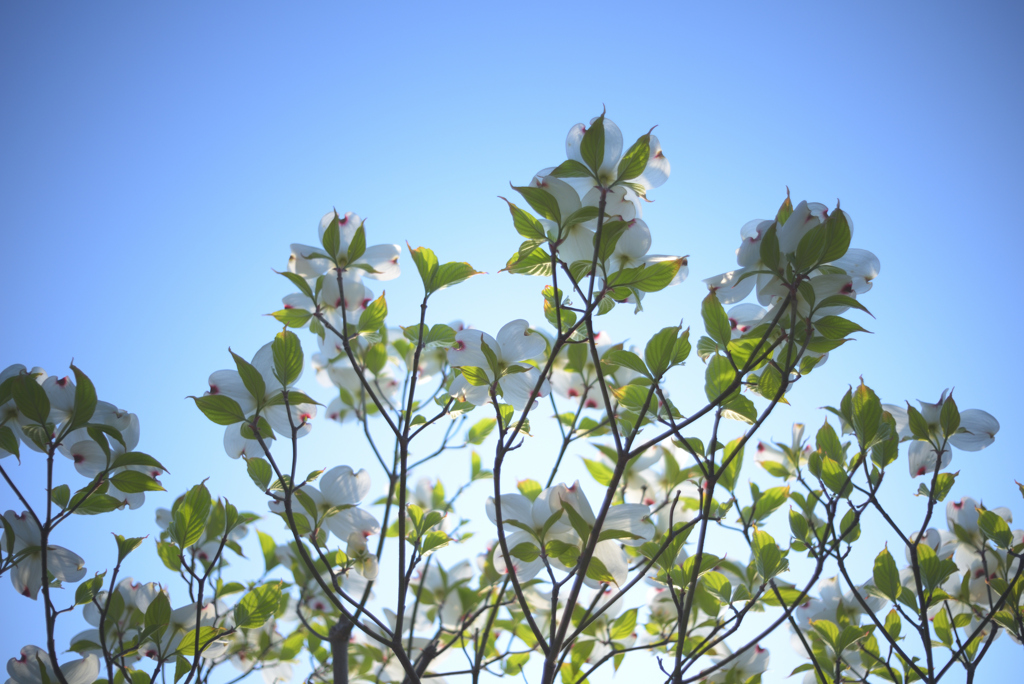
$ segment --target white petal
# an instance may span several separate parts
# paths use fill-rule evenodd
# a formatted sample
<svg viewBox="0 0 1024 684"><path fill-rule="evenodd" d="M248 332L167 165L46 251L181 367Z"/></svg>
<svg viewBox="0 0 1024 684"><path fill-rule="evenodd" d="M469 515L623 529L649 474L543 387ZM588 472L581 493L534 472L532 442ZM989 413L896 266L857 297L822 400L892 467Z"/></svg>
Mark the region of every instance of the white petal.
<svg viewBox="0 0 1024 684"><path fill-rule="evenodd" d="M525 372L505 376L500 381L500 386L503 392L503 399L513 406L518 411L524 410L527 406L530 396L537 384L540 374L537 369L533 368ZM536 397L546 397L550 392L550 384L545 379Z"/></svg>
<svg viewBox="0 0 1024 684"><path fill-rule="evenodd" d="M530 187L537 187L543 189L555 198L563 221L573 213L581 208L580 196L572 186L560 179L543 173L554 169L546 169L536 175L530 183Z"/></svg>
<svg viewBox="0 0 1024 684"><path fill-rule="evenodd" d="M636 539L626 539L616 540L620 543L631 546L638 546L654 538L655 526L650 519L650 510L648 506L640 504L619 504L609 508L602 530L619 530L631 533L640 538Z"/></svg>
<svg viewBox="0 0 1024 684"><path fill-rule="evenodd" d="M706 279L703 282L713 289L719 300L724 304L731 304L742 300L747 297L754 288L755 280L753 276L739 281L747 269L739 269Z"/></svg>
<svg viewBox="0 0 1024 684"><path fill-rule="evenodd" d="M526 360L530 360L540 356L546 348L546 342L543 336L530 331L528 322L522 319L518 319L505 324L498 333L497 340L499 348L494 350L500 361L507 364Z"/></svg>
<svg viewBox="0 0 1024 684"><path fill-rule="evenodd" d="M910 446L908 456L909 468L912 478L935 472L935 464L938 459L936 450L931 444L921 441L913 441ZM938 470L942 470L950 463L952 456L951 450L947 448L943 452Z"/></svg>
<svg viewBox="0 0 1024 684"><path fill-rule="evenodd" d="M503 524L510 520L515 520L529 526L533 526L533 517L532 513L533 503L525 495L509 493L501 495L501 509ZM497 524L493 497L488 497L486 504L486 513L492 523Z"/></svg>
<svg viewBox="0 0 1024 684"><path fill-rule="evenodd" d="M211 374L209 380L210 394L219 394L229 397L237 402L246 416L250 415L255 411L256 403L244 385L237 371L227 370L220 370Z"/></svg>
<svg viewBox="0 0 1024 684"><path fill-rule="evenodd" d="M479 367L489 371L487 360L482 351L482 342L486 343L491 350L497 355L500 350L500 346L496 340L486 333L473 329L460 331L456 335L456 346L449 350L447 354L449 364L454 367L466 366L471 367Z"/></svg>
<svg viewBox="0 0 1024 684"><path fill-rule="evenodd" d="M323 249L319 247L314 247L301 244L292 244L288 265L289 272L299 275L305 278L315 278L320 275L324 274L329 266L330 262L325 259L307 259L306 256L316 253L323 253Z"/></svg>
<svg viewBox="0 0 1024 684"><path fill-rule="evenodd" d="M980 409L968 409L960 412L960 427L966 429L968 433L956 434L949 438L950 443L960 449L967 451L979 451L993 443L995 435L1000 429L999 422L990 414Z"/></svg>
<svg viewBox="0 0 1024 684"><path fill-rule="evenodd" d="M669 162L663 153L660 143L656 136L650 135L650 153L647 165L643 173L637 178L632 181L644 186L646 190L661 186L668 178L670 174L670 166Z"/></svg>
<svg viewBox="0 0 1024 684"><path fill-rule="evenodd" d="M465 377L460 375L454 379L449 390L451 396L456 398L458 401L467 402L477 406L482 406L490 401L488 386L476 386L469 384Z"/></svg>
<svg viewBox="0 0 1024 684"><path fill-rule="evenodd" d="M364 468L355 473L349 466L338 466L326 472L320 480L319 485L321 491L330 505L349 505L359 503L367 494L371 485L370 476Z"/></svg>
<svg viewBox="0 0 1024 684"><path fill-rule="evenodd" d="M82 558L69 550L59 546L48 546L47 561L48 571L58 579L69 582L77 582L85 576L86 572Z"/></svg>
<svg viewBox="0 0 1024 684"><path fill-rule="evenodd" d="M374 269L376 273L363 272L364 277L382 281L392 280L400 275L401 271L399 261L402 246L394 244L383 244L368 247L357 263L365 263Z"/></svg>
<svg viewBox="0 0 1024 684"><path fill-rule="evenodd" d="M621 587L626 583L628 572L628 565L626 555L616 540L607 540L598 543L595 548L593 557L601 561L612 576L616 585ZM592 580L587 580L588 586L596 586L599 584Z"/></svg>

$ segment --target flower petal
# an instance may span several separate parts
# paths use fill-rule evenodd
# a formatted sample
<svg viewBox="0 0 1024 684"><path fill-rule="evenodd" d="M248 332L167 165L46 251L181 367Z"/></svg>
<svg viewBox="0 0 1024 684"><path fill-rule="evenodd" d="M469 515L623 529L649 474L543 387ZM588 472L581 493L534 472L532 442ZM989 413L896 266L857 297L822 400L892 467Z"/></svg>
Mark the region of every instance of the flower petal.
<svg viewBox="0 0 1024 684"><path fill-rule="evenodd" d="M546 341L542 335L530 331L528 321L521 319L517 319L504 325L498 333L497 338L499 349L494 349L500 361L507 364L526 360L530 360L540 356L546 348Z"/></svg>
<svg viewBox="0 0 1024 684"><path fill-rule="evenodd" d="M995 435L1000 430L1000 423L990 414L980 409L968 409L960 412L960 427L968 432L955 434L949 438L949 442L958 448L967 451L980 451L993 443Z"/></svg>

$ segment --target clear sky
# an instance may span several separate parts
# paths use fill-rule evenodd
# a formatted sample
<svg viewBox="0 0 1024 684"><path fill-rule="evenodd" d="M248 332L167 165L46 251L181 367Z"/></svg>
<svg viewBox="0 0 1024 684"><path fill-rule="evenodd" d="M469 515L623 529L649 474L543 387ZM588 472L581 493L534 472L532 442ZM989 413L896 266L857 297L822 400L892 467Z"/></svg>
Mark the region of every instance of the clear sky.
<svg viewBox="0 0 1024 684"><path fill-rule="evenodd" d="M497 273L519 242L500 196L563 159L568 128L606 110L630 141L655 124L673 174L644 210L657 253L690 254L690 280L649 299L640 317L619 309L606 322L610 334L642 344L652 332L681 319L698 327L703 278L732 269L741 224L772 216L784 196L841 205L855 220L854 246L875 251L882 273L864 301L877 318L856 318L873 333L847 345L798 389L764 434L784 440L793 421L821 425L819 406L835 402L861 374L885 401L930 400L952 386L961 408L985 408L1003 422L995 445L982 453L955 453L952 470L963 469L951 497L970 495L1024 516L1014 478L1024 481L1015 365L1023 332L1019 297L1024 143L1024 10L1019 3L613 3L45 3L7 2L0 5L0 235L2 239L0 368L16 362L64 375L71 359L93 378L101 397L140 415L143 449L167 464L166 495L150 495L143 516L123 513L68 524L66 534L81 535L89 572L110 566L109 530L141 535L153 528L151 512L208 475L210 489L260 513L264 506L241 469L221 452L221 429L205 421L185 396L202 393L210 372L230 366L228 346L248 358L279 329L265 314L278 308L288 284L270 270L285 268L291 242L312 243L320 215L334 207L368 218L369 241L428 245L444 260L464 260L491 274L436 298L435 323L458 318L492 333L514 317L541 324L540 281ZM25 616L25 627L0 626L0 660L43 638L39 607L4 590L2 604ZM406 276L386 286L394 323L413 323L418 282L405 254ZM341 432L325 424L310 437L310 466L334 465ZM921 510L915 486L897 465L890 493L910 517ZM781 681L795 663L786 637L772 644L773 672L765 682ZM1005 636L993 648L989 674L1023 663ZM702 370L695 358L674 393L685 405ZM537 447L510 477L548 468L544 451ZM42 471L32 454L12 469L22 481ZM139 579L168 579L142 563L128 570ZM341 460L358 466L368 455L345 450ZM303 384L327 400L308 372ZM1 493L4 509L14 507L9 491ZM480 509L481 532L492 534ZM565 477L583 472L575 461Z"/></svg>

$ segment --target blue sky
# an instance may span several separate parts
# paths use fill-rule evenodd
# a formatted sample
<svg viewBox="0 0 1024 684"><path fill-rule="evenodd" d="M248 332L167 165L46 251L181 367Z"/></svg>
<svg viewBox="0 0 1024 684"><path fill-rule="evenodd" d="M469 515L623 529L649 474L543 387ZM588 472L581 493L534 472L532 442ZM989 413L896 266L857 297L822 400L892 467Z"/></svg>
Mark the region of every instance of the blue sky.
<svg viewBox="0 0 1024 684"><path fill-rule="evenodd" d="M436 298L434 322L459 318L492 333L513 317L541 323L540 281L496 273L519 243L500 195L564 158L565 133L606 108L630 141L655 124L673 174L644 210L658 253L690 254L690 280L649 300L641 317L617 310L606 322L610 334L642 344L652 332L681 319L699 327L700 279L731 269L742 223L772 216L789 185L795 199L842 203L855 222L854 246L872 249L882 261L881 275L864 301L877 319L856 319L875 333L845 346L798 388L764 433L783 440L795 419L821 425L819 406L835 402L860 375L887 401L932 400L954 385L960 408L985 408L1003 422L996 444L980 454L956 453L952 470L963 469L951 497L970 495L1024 514L1014 478L1023 480L1014 361L1022 331L1016 296L1020 274L1024 92L1021 6L1011 3L860 3L845 8L817 3L621 3L484 5L480 3L303 4L239 3L157 5L115 2L100 5L4 3L0 9L0 220L4 248L2 366L18 362L62 375L71 359L92 377L103 398L140 415L143 449L172 469L163 481L172 495L209 475L211 488L259 512L264 506L220 448L221 430L203 420L186 396L202 392L209 372L229 366L228 346L248 358L279 329L268 316L289 289L271 270L285 268L289 243L315 241L318 217L333 207L368 218L369 241L429 245L444 260L464 260L491 274ZM413 323L417 283L405 256L406 278L385 284L394 323ZM326 425L310 438L311 463L334 464L339 432ZM152 518L121 514L98 519L118 532L145 534ZM921 508L902 472L890 484L910 517ZM3 659L17 652L25 638L0 628ZM697 360L681 376L674 396L688 397L687 379L701 377ZM41 631L36 607L4 599ZM110 546L84 519L67 529ZM990 657L1022 662L1004 637ZM536 447L521 472L545 466L543 448ZM15 473L26 480L42 471L27 457ZM91 571L108 565L109 555L84 553ZM170 504L169 494L149 497L145 511ZM326 398L307 372L304 384ZM782 663L785 640L772 649ZM134 575L160 572L140 564Z"/></svg>

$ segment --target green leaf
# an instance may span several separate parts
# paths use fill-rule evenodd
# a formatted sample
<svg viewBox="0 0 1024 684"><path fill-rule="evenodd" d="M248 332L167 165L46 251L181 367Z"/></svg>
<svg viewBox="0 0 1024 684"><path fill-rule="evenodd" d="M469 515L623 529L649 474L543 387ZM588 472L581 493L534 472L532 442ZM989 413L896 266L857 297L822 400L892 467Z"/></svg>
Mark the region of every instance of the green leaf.
<svg viewBox="0 0 1024 684"><path fill-rule="evenodd" d="M145 612L145 626L147 630L153 630L161 628L169 624L172 616L172 612L167 593L163 591L159 591L147 608Z"/></svg>
<svg viewBox="0 0 1024 684"><path fill-rule="evenodd" d="M684 364L691 351L691 345L689 341L689 328L680 335L674 344L672 358L672 366Z"/></svg>
<svg viewBox="0 0 1024 684"><path fill-rule="evenodd" d="M269 487L273 474L272 468L268 462L261 458L256 457L248 458L245 459L248 474L252 480L261 491L266 491Z"/></svg>
<svg viewBox="0 0 1024 684"><path fill-rule="evenodd" d="M818 333L829 339L835 340L842 339L855 332L870 332L853 322L838 316L825 316L814 322L814 326Z"/></svg>
<svg viewBox="0 0 1024 684"><path fill-rule="evenodd" d="M20 455L19 442L17 438L14 434L11 428L5 425L0 425L0 449L14 455L20 459Z"/></svg>
<svg viewBox="0 0 1024 684"><path fill-rule="evenodd" d="M953 436L959 428L960 424L960 414L957 406L952 396L948 396L944 402L940 414L940 426L942 429L944 437L948 438Z"/></svg>
<svg viewBox="0 0 1024 684"><path fill-rule="evenodd" d="M642 265L636 269L636 273L627 279L623 279L615 283L615 287L628 287L647 293L657 292L668 286L683 265L686 265L686 258L677 258L669 260Z"/></svg>
<svg viewBox="0 0 1024 684"><path fill-rule="evenodd" d="M645 170L650 157L650 140L651 136L650 133L640 136L621 159L618 166L619 174L617 181L629 180L639 177Z"/></svg>
<svg viewBox="0 0 1024 684"><path fill-rule="evenodd" d="M998 546L1002 548L1009 548L1012 544L1013 536L1005 520L1000 516L992 511L984 510L979 510L978 526L986 538L990 539Z"/></svg>
<svg viewBox="0 0 1024 684"><path fill-rule="evenodd" d="M832 491L842 497L848 496L852 491L853 487L847 474L841 465L831 458L826 457L820 460L822 465L820 476L825 485Z"/></svg>
<svg viewBox="0 0 1024 684"><path fill-rule="evenodd" d="M199 484L190 489L173 513L173 521L170 529L171 537L182 549L191 546L199 540L204 530L211 508L211 496L205 485Z"/></svg>
<svg viewBox="0 0 1024 684"><path fill-rule="evenodd" d="M586 577L600 582L612 584L617 584L616 580L601 560L596 557L591 557L586 572Z"/></svg>
<svg viewBox="0 0 1024 684"><path fill-rule="evenodd" d="M755 560L757 571L765 581L769 580L788 569L788 561L783 557L779 548L772 537L764 531L755 529L752 538L752 549Z"/></svg>
<svg viewBox="0 0 1024 684"><path fill-rule="evenodd" d="M68 485L62 484L53 488L50 495L51 500L59 507L62 509L66 509L70 498L70 489Z"/></svg>
<svg viewBox="0 0 1024 684"><path fill-rule="evenodd" d="M28 420L43 426L49 418L50 408L50 403L45 391L36 381L35 377L25 374L18 376L11 386L11 392L18 411Z"/></svg>
<svg viewBox="0 0 1024 684"><path fill-rule="evenodd" d="M816 308L821 309L836 307L847 307L859 309L873 316L867 309L854 298L844 295L832 295L818 303Z"/></svg>
<svg viewBox="0 0 1024 684"><path fill-rule="evenodd" d="M109 483L125 494L137 493L149 491L165 491L159 482L148 475L138 471L127 470L117 473L110 477Z"/></svg>
<svg viewBox="0 0 1024 684"><path fill-rule="evenodd" d="M383 294L375 300L361 313L358 325L359 333L376 332L383 324L387 314L387 305Z"/></svg>
<svg viewBox="0 0 1024 684"><path fill-rule="evenodd" d="M431 292L431 287L434 276L438 268L438 260L433 251L425 247L413 248L409 245L409 250L416 265L426 292Z"/></svg>
<svg viewBox="0 0 1024 684"><path fill-rule="evenodd" d="M752 425L757 419L757 411L752 401L748 398L742 395L736 394L723 403L723 417L729 419L742 421Z"/></svg>
<svg viewBox="0 0 1024 684"><path fill-rule="evenodd" d="M150 455L140 452L127 452L117 457L110 466L111 469L133 466L144 466L151 469L158 469L167 473L167 469L158 461Z"/></svg>
<svg viewBox="0 0 1024 684"><path fill-rule="evenodd" d="M736 373L728 359L723 356L715 355L710 358L705 372L706 380L705 390L709 401L715 402L721 399L724 400L738 388L729 389L736 379Z"/></svg>
<svg viewBox="0 0 1024 684"><path fill-rule="evenodd" d="M591 526L571 504L562 500L562 509L567 515L574 530L580 537L585 546L592 528Z"/></svg>
<svg viewBox="0 0 1024 684"><path fill-rule="evenodd" d="M181 550L174 544L169 542L157 541L157 547L158 555L166 567L174 572L178 572L181 564Z"/></svg>
<svg viewBox="0 0 1024 684"><path fill-rule="evenodd" d="M519 208L514 204L502 197L507 203L512 216L515 229L521 236L530 240L545 240L546 236L543 227L535 217Z"/></svg>
<svg viewBox="0 0 1024 684"><path fill-rule="evenodd" d="M702 360L706 361L708 357L715 355L720 349L719 345L712 339L706 336L702 336L698 341L697 346L697 351L698 355Z"/></svg>
<svg viewBox="0 0 1024 684"><path fill-rule="evenodd" d="M584 458L583 461L591 475L597 482L603 486L608 486L613 478L613 471L606 465L600 461Z"/></svg>
<svg viewBox="0 0 1024 684"><path fill-rule="evenodd" d="M462 282L475 275L483 273L475 270L470 264L463 262L450 262L442 265L438 268L434 276L432 286L429 291L431 293L444 289Z"/></svg>
<svg viewBox="0 0 1024 684"><path fill-rule="evenodd" d="M367 370L374 375L378 375L387 363L388 357L387 351L383 342L379 342L369 346L364 353L364 364Z"/></svg>
<svg viewBox="0 0 1024 684"><path fill-rule="evenodd" d="M216 424L226 426L245 421L246 417L236 401L225 395L212 394L200 397L191 397L207 418Z"/></svg>
<svg viewBox="0 0 1024 684"><path fill-rule="evenodd" d="M331 259L337 259L340 255L340 232L339 217L336 211L321 239L322 246Z"/></svg>
<svg viewBox="0 0 1024 684"><path fill-rule="evenodd" d="M477 367L465 367L459 367L463 375L470 384L474 386L487 386L491 384L491 380L484 369Z"/></svg>
<svg viewBox="0 0 1024 684"><path fill-rule="evenodd" d="M731 339L731 327L726 313L721 303L713 293L709 293L702 303L702 315L708 335L722 346L727 346Z"/></svg>
<svg viewBox="0 0 1024 684"><path fill-rule="evenodd" d="M783 504L788 499L790 490L788 486L770 488L763 492L758 499L754 507L753 516L753 521L760 521L766 518Z"/></svg>
<svg viewBox="0 0 1024 684"><path fill-rule="evenodd" d="M184 656L195 656L196 655L197 630L198 632L198 644L200 651L204 650L215 641L217 637L225 631L225 629L207 626L202 626L198 630L194 629L190 630L181 640L179 648L175 653Z"/></svg>
<svg viewBox="0 0 1024 684"><path fill-rule="evenodd" d="M120 535L114 534L118 549L118 562L119 564L133 551L141 544L145 537L131 538L126 538Z"/></svg>
<svg viewBox="0 0 1024 684"><path fill-rule="evenodd" d="M287 327L302 328L309 322L312 317L312 313L304 309L296 308L285 308L271 314L274 318Z"/></svg>
<svg viewBox="0 0 1024 684"><path fill-rule="evenodd" d="M602 358L602 363L617 366L622 366L637 372L646 377L651 377L647 367L637 354L629 351L618 349L613 349L605 354ZM574 345L569 349L583 348L585 356L586 349L581 345ZM573 370L579 372L581 368L574 368Z"/></svg>
<svg viewBox="0 0 1024 684"><path fill-rule="evenodd" d="M853 425L862 449L866 449L873 441L879 427L882 414L881 403L873 391L862 382L853 392Z"/></svg>
<svg viewBox="0 0 1024 684"><path fill-rule="evenodd" d="M279 564L276 554L276 544L273 538L267 534L257 530L258 537L265 565L265 571L268 572Z"/></svg>
<svg viewBox="0 0 1024 684"><path fill-rule="evenodd" d="M531 562L540 556L539 550L535 544L530 542L523 542L508 551L510 555L526 562Z"/></svg>
<svg viewBox="0 0 1024 684"><path fill-rule="evenodd" d="M234 610L235 625L242 628L254 628L262 626L276 611L281 601L282 586L280 582L260 585L249 592L239 601Z"/></svg>
<svg viewBox="0 0 1024 684"><path fill-rule="evenodd" d="M302 371L303 361L303 354L299 338L293 333L287 330L278 333L272 343L272 351L275 377L281 382L282 386L288 386L297 380Z"/></svg>
<svg viewBox="0 0 1024 684"><path fill-rule="evenodd" d="M76 588L75 599L75 605L81 605L90 604L93 599L102 588L105 572L97 575L83 582Z"/></svg>
<svg viewBox="0 0 1024 684"><path fill-rule="evenodd" d="M542 490L538 482L531 479L525 479L517 482L517 488L522 495L528 498L531 502L535 501Z"/></svg>
<svg viewBox="0 0 1024 684"><path fill-rule="evenodd" d="M278 272L278 274L284 276L294 285L299 288L300 292L311 300L315 301L315 296L307 280L300 275L285 271L287 272Z"/></svg>
<svg viewBox="0 0 1024 684"><path fill-rule="evenodd" d="M569 159L563 162L557 167L551 171L550 175L557 178L578 177L594 177L589 169L578 161Z"/></svg>
<svg viewBox="0 0 1024 684"><path fill-rule="evenodd" d="M228 348L235 362L237 370L248 392L256 401L258 407L262 403L266 393L266 388L264 379L258 370L248 362L233 352Z"/></svg>
<svg viewBox="0 0 1024 684"><path fill-rule="evenodd" d="M583 160L595 174L599 172L600 167L604 160L605 137L604 122L604 112L585 129L580 146L580 153Z"/></svg>
<svg viewBox="0 0 1024 684"><path fill-rule="evenodd" d="M778 272L781 255L777 233L777 225L782 225L778 220L775 224L771 225L762 237L759 251L760 253L760 259L769 270Z"/></svg>
<svg viewBox="0 0 1024 684"><path fill-rule="evenodd" d="M730 492L734 490L739 474L744 456L744 449L738 448L743 438L738 438L728 443L724 450L724 457L722 461L722 465L718 471L718 483Z"/></svg>
<svg viewBox="0 0 1024 684"><path fill-rule="evenodd" d="M619 641L629 638L635 630L637 622L637 618L638 608L633 608L625 612L616 619L610 627L610 636L613 641Z"/></svg>
<svg viewBox="0 0 1024 684"><path fill-rule="evenodd" d="M902 584L900 580L899 571L893 558L886 548L875 558L873 574L875 586L883 595L891 601L897 601L902 590Z"/></svg>
<svg viewBox="0 0 1024 684"><path fill-rule="evenodd" d="M656 378L660 378L673 364L673 359L680 326L664 328L653 336L645 347L644 358L651 374Z"/></svg>
<svg viewBox="0 0 1024 684"><path fill-rule="evenodd" d="M513 189L517 191L530 205L534 210L543 217L561 225L561 218L560 209L557 201L554 196L542 188L526 186L519 187L513 186Z"/></svg>
<svg viewBox="0 0 1024 684"><path fill-rule="evenodd" d="M537 248L524 255L518 252L511 257L503 270L513 274L552 276L551 256L541 248ZM585 266L588 270L591 262L586 262ZM579 280L580 276L573 274Z"/></svg>
<svg viewBox="0 0 1024 684"><path fill-rule="evenodd" d="M73 414L68 428L69 432L80 428L88 424L94 413L97 405L97 396L93 383L84 373L73 364L70 364L76 379L74 407Z"/></svg>
<svg viewBox="0 0 1024 684"><path fill-rule="evenodd" d="M819 263L828 239L825 225L819 225L809 230L803 237L798 244L793 265L795 270L802 273L808 272L811 268Z"/></svg>
<svg viewBox="0 0 1024 684"><path fill-rule="evenodd" d="M493 430L497 422L495 418L487 418L482 419L472 426L469 431L467 437L467 443L475 445L480 445Z"/></svg>
<svg viewBox="0 0 1024 684"><path fill-rule="evenodd" d="M825 247L821 256L821 263L833 262L844 256L848 251L852 236L850 228L843 211L838 207L828 216L824 226L827 238Z"/></svg>
<svg viewBox="0 0 1024 684"><path fill-rule="evenodd" d="M790 528L794 538L800 541L806 540L809 529L807 519L798 511L791 508L789 514L789 518Z"/></svg>
<svg viewBox="0 0 1024 684"><path fill-rule="evenodd" d="M439 530L430 530L425 534L421 543L420 552L425 556L430 553L448 545L451 541L447 534Z"/></svg>
<svg viewBox="0 0 1024 684"><path fill-rule="evenodd" d="M349 244L346 257L347 263L351 264L358 260L365 253L366 245L365 232L364 225L361 223L355 232Z"/></svg>

